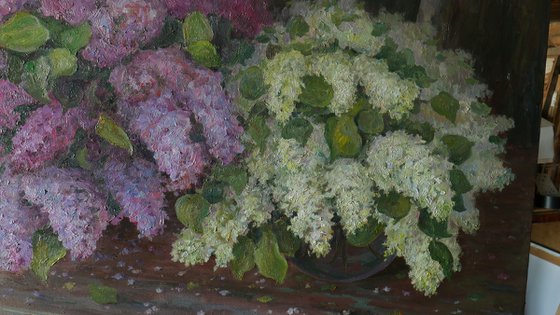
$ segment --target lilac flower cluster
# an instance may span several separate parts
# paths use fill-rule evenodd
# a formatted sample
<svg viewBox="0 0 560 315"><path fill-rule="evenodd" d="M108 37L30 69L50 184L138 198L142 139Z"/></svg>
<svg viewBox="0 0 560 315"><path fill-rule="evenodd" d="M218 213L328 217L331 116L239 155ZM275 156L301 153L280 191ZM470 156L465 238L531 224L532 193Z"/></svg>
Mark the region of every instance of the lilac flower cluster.
<svg viewBox="0 0 560 315"><path fill-rule="evenodd" d="M114 197L122 209L120 213L111 223L116 224L126 217L133 223L135 223L141 235L150 238L159 234L164 229L164 222L167 218L167 214L163 210L165 199L164 192L162 188L163 178L157 171L156 167L152 163L142 159L137 158L132 161L127 161L123 158L114 158L106 162L102 174L108 190Z"/></svg>
<svg viewBox="0 0 560 315"><path fill-rule="evenodd" d="M1 21L7 16L17 11L23 7L28 0L0 0L0 21Z"/></svg>
<svg viewBox="0 0 560 315"><path fill-rule="evenodd" d="M106 206L107 196L88 178L92 178L85 171L77 169L64 169L53 167L48 167L38 172L24 175L22 179L22 187L25 199L40 207L41 211L48 214L51 227L65 247L71 251L72 260L78 260L87 258L94 252L96 245L111 218Z"/></svg>
<svg viewBox="0 0 560 315"><path fill-rule="evenodd" d="M61 104L57 101L53 100L50 105L46 105L32 112L25 123L17 133L12 140L13 144L13 150L9 158L11 162L11 166L14 171L28 171L35 170L43 166L65 152L73 141L76 131L78 128L77 109L71 109L65 112Z"/></svg>
<svg viewBox="0 0 560 315"><path fill-rule="evenodd" d="M85 21L88 17L96 8L96 0L41 0L41 11L44 16L51 16L57 19L65 21L72 25L78 25Z"/></svg>
<svg viewBox="0 0 560 315"><path fill-rule="evenodd" d="M46 223L46 217L39 212L37 208L24 205L20 197L20 181L19 177L3 176L0 177L0 249L0 270L4 270L12 272L18 272L28 268L32 258L32 237L34 232Z"/></svg>
<svg viewBox="0 0 560 315"><path fill-rule="evenodd" d="M109 80L120 98L119 111L130 123L131 128L148 146L153 151L160 170L168 174L171 179L170 190L184 190L197 183L204 168L210 162L206 156L206 150L225 164L230 163L237 154L242 152L243 148L239 140L243 130L233 113L232 106L221 86L221 75L199 67L185 57L184 53L178 48L172 47L155 51L143 51L137 54L131 63L126 66L120 66L114 69ZM191 113L202 126L206 144L191 140L192 126L190 122Z"/></svg>
<svg viewBox="0 0 560 315"><path fill-rule="evenodd" d="M102 67L107 67L114 66L124 58L138 50L140 46L147 43L159 35L164 23L166 13L165 9L159 0L118 0L114 1L107 1L106 5L99 8L92 13L89 17L89 21L92 26L92 38L88 46L81 52L84 59L91 61Z"/></svg>
<svg viewBox="0 0 560 315"><path fill-rule="evenodd" d="M236 30L242 34L248 36L255 36L261 31L263 27L272 23L272 19L271 15L267 9L268 5L268 1L264 0L163 0L172 15L182 19L189 13L195 11L199 11L205 14L214 14L229 19Z"/></svg>
<svg viewBox="0 0 560 315"><path fill-rule="evenodd" d="M34 103L34 99L22 88L6 80L0 80L0 131L15 128L20 119L20 114L13 110L17 107Z"/></svg>

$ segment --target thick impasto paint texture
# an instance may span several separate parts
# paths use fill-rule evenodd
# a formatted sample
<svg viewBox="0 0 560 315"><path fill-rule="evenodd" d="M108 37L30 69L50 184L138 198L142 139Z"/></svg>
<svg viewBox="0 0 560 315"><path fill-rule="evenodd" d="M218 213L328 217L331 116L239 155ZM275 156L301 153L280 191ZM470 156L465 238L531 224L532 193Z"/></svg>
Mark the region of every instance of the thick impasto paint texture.
<svg viewBox="0 0 560 315"><path fill-rule="evenodd" d="M507 132L514 124L506 117L492 115L492 108L484 103L491 91L475 77L472 58L463 51L439 50L432 25L405 22L401 16L385 13L373 17L359 1L292 1L273 19L266 0L84 0L46 0L12 1L0 0L0 269L17 273L30 268L44 281L51 265L67 253L73 261L91 258L109 225L128 220L137 227L138 237L150 239L162 234L169 218L177 218L185 227L170 239L172 260L188 266L214 261L216 268L229 267L237 279L254 268L263 276L281 283L286 279L289 258L297 252L322 258L346 246L366 248L379 239L386 257L402 256L408 265L411 284L424 295L435 295L440 284L461 269L460 233L475 233L479 225L476 197L479 192L504 189L515 177L502 161ZM177 216L168 213L173 199Z"/></svg>

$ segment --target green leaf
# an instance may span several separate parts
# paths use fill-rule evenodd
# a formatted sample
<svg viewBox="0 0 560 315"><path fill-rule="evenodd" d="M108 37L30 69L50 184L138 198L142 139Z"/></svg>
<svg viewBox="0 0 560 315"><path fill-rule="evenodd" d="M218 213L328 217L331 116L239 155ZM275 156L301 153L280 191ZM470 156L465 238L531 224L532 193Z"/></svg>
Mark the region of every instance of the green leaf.
<svg viewBox="0 0 560 315"><path fill-rule="evenodd" d="M8 80L15 84L19 84L21 82L24 69L24 60L14 54L8 54Z"/></svg>
<svg viewBox="0 0 560 315"><path fill-rule="evenodd" d="M67 251L59 240L56 234L49 230L39 230L34 233L32 238L33 250L33 255L31 263L31 269L36 276L44 282L47 281L49 271L53 265L66 256Z"/></svg>
<svg viewBox="0 0 560 315"><path fill-rule="evenodd" d="M344 22L351 22L360 16L358 16L354 14L349 14L347 13L343 10L339 8L336 8L333 13L331 17L332 22L338 27L339 26Z"/></svg>
<svg viewBox="0 0 560 315"><path fill-rule="evenodd" d="M235 66L233 65L240 64L245 65L246 61L251 58L255 51L255 46L249 42L245 40L233 40L228 50L222 50L222 53L225 53L225 57L224 59L226 64L230 66Z"/></svg>
<svg viewBox="0 0 560 315"><path fill-rule="evenodd" d="M214 35L212 27L207 17L203 14L199 12L193 12L187 16L184 20L182 29L185 42L189 47L192 44L200 41L204 41L208 42L212 41Z"/></svg>
<svg viewBox="0 0 560 315"><path fill-rule="evenodd" d="M285 50L288 51L294 50L299 52L303 54L301 55L307 56L311 55L313 52L314 47L312 43L309 41L305 41L303 42L294 42L288 45Z"/></svg>
<svg viewBox="0 0 560 315"><path fill-rule="evenodd" d="M401 78L405 79L409 79L415 82L418 86L422 88L426 88L430 86L435 80L431 79L427 74L425 69L421 66L417 65L409 65L402 68L397 72Z"/></svg>
<svg viewBox="0 0 560 315"><path fill-rule="evenodd" d="M366 134L375 135L380 133L385 129L383 116L378 111L373 109L368 109L370 110L365 110L360 112L357 117L357 124L360 131Z"/></svg>
<svg viewBox="0 0 560 315"><path fill-rule="evenodd" d="M491 107L490 107L484 103L478 102L472 102L471 105L471 111L478 115L483 116L488 116L491 112Z"/></svg>
<svg viewBox="0 0 560 315"><path fill-rule="evenodd" d="M410 198L405 197L395 191L391 191L390 193L381 195L377 200L377 210L382 213L398 221L404 217L409 213L411 206L411 202Z"/></svg>
<svg viewBox="0 0 560 315"><path fill-rule="evenodd" d="M359 96L356 102L348 112L347 115L348 115L352 117L356 117L360 112L368 109L371 108L371 107L367 98L363 96Z"/></svg>
<svg viewBox="0 0 560 315"><path fill-rule="evenodd" d="M90 298L95 302L99 304L116 304L118 300L117 299L117 290L113 288L97 284L90 284L89 289Z"/></svg>
<svg viewBox="0 0 560 315"><path fill-rule="evenodd" d="M355 231L351 234L347 234L347 242L351 245L357 247L366 247L376 239L384 230L384 226L374 219L370 217L365 225Z"/></svg>
<svg viewBox="0 0 560 315"><path fill-rule="evenodd" d="M210 203L199 194L186 194L176 200L175 207L176 215L179 221L185 226L189 228L198 233L203 233L203 220L207 217L209 213Z"/></svg>
<svg viewBox="0 0 560 315"><path fill-rule="evenodd" d="M441 242L434 240L432 240L429 245L429 250L431 258L436 261L440 264L443 270L444 275L448 278L452 275L453 265L453 257L450 251L446 245Z"/></svg>
<svg viewBox="0 0 560 315"><path fill-rule="evenodd" d="M233 248L233 253L234 259L230 263L230 267L233 274L236 279L241 280L243 279L243 275L255 267L255 260L254 255L256 247L253 241L249 238L245 236L241 236Z"/></svg>
<svg viewBox="0 0 560 315"><path fill-rule="evenodd" d="M281 134L284 139L294 139L303 146L305 146L309 138L313 131L313 127L310 122L303 118L297 117L298 118L293 118L289 120L283 128Z"/></svg>
<svg viewBox="0 0 560 315"><path fill-rule="evenodd" d="M243 71L240 79L240 83L239 87L241 95L245 98L249 100L256 100L266 93L268 88L264 82L264 76L262 70L257 66L252 66Z"/></svg>
<svg viewBox="0 0 560 315"><path fill-rule="evenodd" d="M305 35L309 30L309 26L303 17L299 15L296 15L291 18L288 22L286 26L286 31L293 37L291 38L298 37Z"/></svg>
<svg viewBox="0 0 560 315"><path fill-rule="evenodd" d="M248 176L247 171L237 166L231 165L225 166L218 166L214 169L213 174L215 179L221 181L225 182L232 187L236 194L240 194L245 188L247 184L248 180Z"/></svg>
<svg viewBox="0 0 560 315"><path fill-rule="evenodd" d="M443 144L444 143L448 149L449 157L449 161L457 165L461 164L469 158L471 154L471 150L474 144L465 137L457 135L446 135L442 137Z"/></svg>
<svg viewBox="0 0 560 315"><path fill-rule="evenodd" d="M425 209L421 209L418 224L419 229L427 235L434 238L444 238L452 236L450 235L447 229L448 224L447 220L439 221L431 217L430 213Z"/></svg>
<svg viewBox="0 0 560 315"><path fill-rule="evenodd" d="M255 262L261 275L272 279L279 283L283 283L288 269L288 264L285 258L281 253L276 238L270 229L264 229L261 238L258 242L255 252L254 251Z"/></svg>
<svg viewBox="0 0 560 315"><path fill-rule="evenodd" d="M202 196L211 204L213 204L221 202L224 198L224 189L226 185L224 182L218 181L208 181L203 184L202 191Z"/></svg>
<svg viewBox="0 0 560 315"><path fill-rule="evenodd" d="M429 123L425 122L424 123L414 122L410 121L410 122L406 124L405 129L407 132L413 135L419 135L426 143L430 143L433 139L435 134L435 130Z"/></svg>
<svg viewBox="0 0 560 315"><path fill-rule="evenodd" d="M302 81L304 86L302 92L299 96L299 102L309 106L321 108L327 107L333 99L334 95L334 91L331 85L327 82L323 76L307 75L302 78Z"/></svg>
<svg viewBox="0 0 560 315"><path fill-rule="evenodd" d="M42 56L35 60L25 63L21 78L22 80L22 85L25 90L38 101L42 103L50 103L49 94L49 90L50 80L49 80L51 69L50 63L47 57Z"/></svg>
<svg viewBox="0 0 560 315"><path fill-rule="evenodd" d="M132 155L133 151L133 146L128 136L124 130L114 121L107 115L102 113L99 117L98 121L95 127L96 134L111 144L115 146L120 148L125 149Z"/></svg>
<svg viewBox="0 0 560 315"><path fill-rule="evenodd" d="M325 132L326 139L331 151L331 159L334 160L340 157L349 158L358 156L362 147L362 139L358 132L358 128L352 118L346 115L339 118L333 117L329 118L326 125Z"/></svg>
<svg viewBox="0 0 560 315"><path fill-rule="evenodd" d="M76 54L80 49L88 45L92 35L90 24L86 22L74 27L68 28L57 35L53 40L57 46L63 47L69 50L72 54Z"/></svg>
<svg viewBox="0 0 560 315"><path fill-rule="evenodd" d="M457 212L463 212L467 210L464 204L464 200L462 195L460 194L456 194L452 199L454 203L454 206L453 210Z"/></svg>
<svg viewBox="0 0 560 315"><path fill-rule="evenodd" d="M449 172L451 184L452 184L452 188L456 193L461 194L471 191L473 187L468 180L466 176L461 170L457 169L454 169Z"/></svg>
<svg viewBox="0 0 560 315"><path fill-rule="evenodd" d="M120 205L111 193L107 194L107 209L110 214L116 217L117 216L122 212L122 209Z"/></svg>
<svg viewBox="0 0 560 315"><path fill-rule="evenodd" d="M499 137L501 136L494 135L490 135L492 136L489 136L488 140L490 143L502 146L505 145L506 141L506 139Z"/></svg>
<svg viewBox="0 0 560 315"><path fill-rule="evenodd" d="M252 118L249 122L249 126L248 127L247 132L260 149L261 152L264 152L266 149L266 141L267 137L271 134L271 130L269 128L266 124L265 118L261 116L257 116Z"/></svg>
<svg viewBox="0 0 560 315"><path fill-rule="evenodd" d="M218 54L214 45L208 41L198 41L188 45L187 50L195 62L208 68L215 69L221 66L221 60Z"/></svg>
<svg viewBox="0 0 560 315"><path fill-rule="evenodd" d="M12 17L0 25L0 47L18 52L26 53L33 52L46 43L49 38L49 32L47 28L43 26L38 18L24 11L20 11L15 13Z"/></svg>
<svg viewBox="0 0 560 315"><path fill-rule="evenodd" d="M264 295L266 296L261 296L257 298L257 302L258 301L261 303L265 303L265 304L270 302L274 300L273 299L271 296Z"/></svg>
<svg viewBox="0 0 560 315"><path fill-rule="evenodd" d="M88 160L88 151L86 147L84 147L77 151L76 156L76 160L81 168L86 170L90 170L92 169L92 165L91 164Z"/></svg>
<svg viewBox="0 0 560 315"><path fill-rule="evenodd" d="M294 256L301 246L301 240L291 232L288 229L288 225L285 220L281 220L273 224L272 229L276 237L279 246L280 252L286 256L290 257Z"/></svg>
<svg viewBox="0 0 560 315"><path fill-rule="evenodd" d="M77 70L77 57L71 53L68 49L64 48L57 48L50 51L48 55L51 67L51 72L54 77L69 76L73 75Z"/></svg>
<svg viewBox="0 0 560 315"><path fill-rule="evenodd" d="M381 36L389 31L389 28L385 23L381 22L377 22L373 24L373 29L371 35L374 36L378 37Z"/></svg>
<svg viewBox="0 0 560 315"><path fill-rule="evenodd" d="M443 116L455 124L457 113L460 107L459 103L453 96L446 92L441 92L431 100L431 106L434 111L439 114Z"/></svg>

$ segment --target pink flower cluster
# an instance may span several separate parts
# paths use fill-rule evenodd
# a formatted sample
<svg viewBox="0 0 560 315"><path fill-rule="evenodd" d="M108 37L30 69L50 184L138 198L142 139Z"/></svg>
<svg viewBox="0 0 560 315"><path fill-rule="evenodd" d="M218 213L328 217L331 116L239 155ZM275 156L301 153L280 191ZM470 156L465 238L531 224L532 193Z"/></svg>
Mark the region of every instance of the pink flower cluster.
<svg viewBox="0 0 560 315"><path fill-rule="evenodd" d="M243 131L233 112L232 106L221 85L221 74L199 67L185 57L184 53L177 46L155 51L143 51L137 54L131 63L126 66L120 66L114 69L109 80L114 87L120 99L119 112L129 121L132 131L139 136L154 154L160 170L170 175L171 183L168 187L172 190L182 190L190 188L199 181L205 166L210 163L206 151L226 164L230 163L236 155L244 151L239 139ZM202 127L205 143L195 142L191 139L192 126L191 114Z"/></svg>
<svg viewBox="0 0 560 315"><path fill-rule="evenodd" d="M172 15L182 19L189 13L195 11L199 11L205 14L214 14L229 19L236 30L242 34L248 36L254 36L261 32L263 27L272 23L272 19L271 15L267 9L268 5L268 0L163 0Z"/></svg>
<svg viewBox="0 0 560 315"><path fill-rule="evenodd" d="M164 223L167 218L167 214L163 210L165 199L163 188L163 178L152 163L142 159L137 158L132 161L128 161L123 158L116 158L114 157L105 163L102 173L107 189L114 197L122 209L120 214L111 223L116 224L126 217L137 226L141 236L151 238L163 231Z"/></svg>
<svg viewBox="0 0 560 315"><path fill-rule="evenodd" d="M39 172L23 175L21 188L24 192L24 198L40 208L41 212L47 213L51 227L65 247L71 251L72 260L80 260L89 257L94 251L97 243L111 218L106 208L106 195L90 180L91 176L81 169L62 169L54 167L48 167Z"/></svg>
<svg viewBox="0 0 560 315"><path fill-rule="evenodd" d="M19 10L26 4L28 0L0 0L0 21L1 21L7 16Z"/></svg>
<svg viewBox="0 0 560 315"><path fill-rule="evenodd" d="M107 1L106 5L101 7L96 10L89 16L89 20L92 26L92 39L86 48L81 52L84 59L91 61L102 67L109 67L115 65L127 56L137 51L140 46L147 43L159 35L164 23L166 12L165 8L159 0L117 0L113 1Z"/></svg>
<svg viewBox="0 0 560 315"><path fill-rule="evenodd" d="M68 147L72 144L76 131L79 127L77 117L77 109L74 108L64 112L61 104L57 101L53 100L50 105L46 105L36 110L31 114L12 140L13 144L13 150L9 158L11 167L13 171L29 171L38 169L67 151Z"/></svg>

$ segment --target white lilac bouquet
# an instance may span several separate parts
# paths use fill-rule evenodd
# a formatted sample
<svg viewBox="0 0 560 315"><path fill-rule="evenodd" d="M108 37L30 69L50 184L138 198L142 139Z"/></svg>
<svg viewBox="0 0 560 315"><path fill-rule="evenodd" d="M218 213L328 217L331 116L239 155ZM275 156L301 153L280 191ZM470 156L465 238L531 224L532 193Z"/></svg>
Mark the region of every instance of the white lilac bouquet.
<svg viewBox="0 0 560 315"><path fill-rule="evenodd" d="M479 212L475 204L477 193L503 189L515 177L498 156L504 153L504 133L514 125L511 119L491 114L491 108L483 102L490 94L486 85L476 79L470 56L466 52L438 49L434 30L430 25L405 22L400 16L383 13L374 18L353 1L319 1L314 4L309 2L294 2L285 13L285 20L263 30L255 39L255 53L245 64L232 67L227 87L244 119L246 152L239 166L216 167L198 191L181 197L176 204L177 215L186 226L173 245L172 258L189 266L206 262L214 255L216 268L230 266L234 275L239 278L256 266L261 274L282 283L288 266L286 257L292 256L300 247L308 249L308 254L319 257L327 255L331 249L335 223L343 229L348 243L354 246L366 246L381 234L385 235L385 254L403 257L410 268L409 276L414 287L426 295L433 295L442 281L461 269L461 249L457 239L460 232L475 233L479 226Z"/></svg>
<svg viewBox="0 0 560 315"><path fill-rule="evenodd" d="M140 237L151 238L162 233L168 216L165 210L167 193L177 194L197 188L213 164L228 166L244 148L240 141L243 129L236 116L235 108L223 87L221 70L246 59L253 53L249 38L259 32L271 20L264 1L227 2L216 1L207 9L201 8L202 1L177 2L156 0L80 1L69 0L11 1L2 1L0 15L0 270L17 272L30 268L45 281L50 267L69 252L73 260L87 259L95 252L97 242L109 224L116 224L126 218L136 225Z"/></svg>

